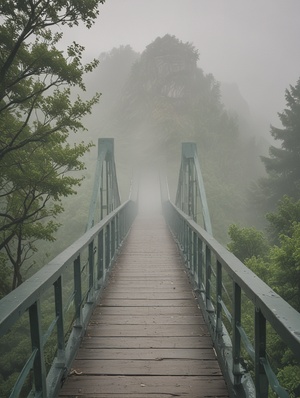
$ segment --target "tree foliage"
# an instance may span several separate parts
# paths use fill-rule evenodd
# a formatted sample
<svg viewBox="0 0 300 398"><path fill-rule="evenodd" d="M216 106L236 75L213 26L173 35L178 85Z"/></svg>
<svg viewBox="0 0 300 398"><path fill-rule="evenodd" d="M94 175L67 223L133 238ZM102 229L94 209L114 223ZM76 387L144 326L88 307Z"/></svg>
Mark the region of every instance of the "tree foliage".
<svg viewBox="0 0 300 398"><path fill-rule="evenodd" d="M85 73L93 70L99 62L95 60L87 64L81 63L84 47L74 42L67 48L66 54L57 47L63 35L57 32L57 27L65 25L71 28L82 22L89 29L98 14L98 5L105 0L85 0L80 2L73 0L66 0L50 2L46 0L31 0L25 1L12 0L0 3L0 12L3 21L0 30L0 223L0 248L5 251L8 261L13 265L14 273L12 289L22 283L21 266L35 248L34 242L39 239L52 240L58 225L53 219L62 211L61 198L74 193L82 178L69 171L81 171L85 167L80 158L92 145L81 142L73 146L67 143L69 133L84 130L81 119L91 112L92 107L98 100L99 94L84 102L78 95L75 99L72 87L85 90L83 79Z"/></svg>
<svg viewBox="0 0 300 398"><path fill-rule="evenodd" d="M240 228L233 224L229 230L229 235L231 240L227 247L255 273L263 280L284 299L298 311L300 312L300 223L299 218L300 200L296 201L295 199L285 196L278 204L277 210L266 215L269 224L268 229L268 234L270 238L270 242L268 247L267 239L261 232L251 228ZM300 379L291 375L298 375L300 368L293 356L291 352L272 329L268 327L268 354L273 365L279 369L278 373L278 377L283 386L288 389L291 396L297 397L300 390ZM244 328L251 330L251 321L245 321Z"/></svg>
<svg viewBox="0 0 300 398"><path fill-rule="evenodd" d="M265 258L267 254L269 249L268 244L262 232L258 231L254 228L242 228L236 225L232 224L229 228L229 232L228 233L231 240L228 244L228 249L238 258L243 262L248 259L254 257L252 256Z"/></svg>
<svg viewBox="0 0 300 398"><path fill-rule="evenodd" d="M261 181L261 186L269 202L273 205L284 195L299 199L300 195L300 171L299 167L300 159L300 78L295 85L285 91L286 107L282 112L278 114L282 124L282 128L271 126L271 135L276 140L281 141L281 147L271 146L269 150L270 157L261 157L269 176Z"/></svg>

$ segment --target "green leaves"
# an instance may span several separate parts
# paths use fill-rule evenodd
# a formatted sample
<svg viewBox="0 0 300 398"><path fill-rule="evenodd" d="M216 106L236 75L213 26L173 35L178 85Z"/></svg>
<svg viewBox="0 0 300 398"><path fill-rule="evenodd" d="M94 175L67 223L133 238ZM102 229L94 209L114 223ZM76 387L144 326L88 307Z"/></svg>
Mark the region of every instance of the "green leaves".
<svg viewBox="0 0 300 398"><path fill-rule="evenodd" d="M237 257L243 262L248 259L250 259L254 256L263 258L267 256L269 248L266 240L262 232L258 231L254 228L242 228L235 225L230 225L228 233L231 240L228 245L228 249Z"/></svg>
<svg viewBox="0 0 300 398"><path fill-rule="evenodd" d="M34 242L38 240L52 241L59 225L54 218L63 211L61 199L76 192L76 187L82 182L82 176L75 173L84 169L84 164L80 159L90 148L91 144L82 142L72 146L67 141L70 132L75 133L85 131L81 121L84 116L90 113L93 106L100 99L98 94L85 102L78 96L75 101L71 86L84 90L83 75L97 66L98 61L94 60L85 66L82 62L84 47L76 43L72 43L64 54L57 46L62 37L62 33L56 33L50 29L65 24L71 27L82 21L89 28L99 12L98 5L105 1L99 0L64 0L57 2L50 2L46 0L32 0L26 1L12 0L0 3L0 11L3 23L0 28L0 210L0 248L5 249L7 256L14 269L13 288L22 282L21 267L24 261L36 250Z"/></svg>

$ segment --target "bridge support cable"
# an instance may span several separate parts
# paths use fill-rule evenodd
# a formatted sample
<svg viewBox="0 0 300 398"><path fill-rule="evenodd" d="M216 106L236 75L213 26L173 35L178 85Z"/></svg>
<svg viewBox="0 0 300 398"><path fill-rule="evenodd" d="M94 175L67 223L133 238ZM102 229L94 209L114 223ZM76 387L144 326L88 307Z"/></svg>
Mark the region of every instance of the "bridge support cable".
<svg viewBox="0 0 300 398"><path fill-rule="evenodd" d="M175 203L178 208L188 215L196 222L200 224L199 215L202 214L204 229L212 235L212 228L205 190L200 165L196 144L192 142L182 143L181 164L180 168L178 184Z"/></svg>
<svg viewBox="0 0 300 398"><path fill-rule="evenodd" d="M114 156L114 139L106 138L99 138L98 143L98 154L94 180L94 185L90 205L87 225L86 230L90 229L96 222L101 220L120 205L120 200ZM98 208L98 214L96 213Z"/></svg>

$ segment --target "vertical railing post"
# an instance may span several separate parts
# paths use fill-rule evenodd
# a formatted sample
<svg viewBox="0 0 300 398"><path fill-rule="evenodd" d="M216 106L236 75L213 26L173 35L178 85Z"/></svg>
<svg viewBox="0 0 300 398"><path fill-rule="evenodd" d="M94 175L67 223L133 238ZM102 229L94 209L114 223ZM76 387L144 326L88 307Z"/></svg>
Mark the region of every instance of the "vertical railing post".
<svg viewBox="0 0 300 398"><path fill-rule="evenodd" d="M193 232L189 226L190 225L187 225L188 233L188 240L187 244L188 244L187 250L188 256L187 261L188 259L187 265L188 263L188 268L191 269L193 265Z"/></svg>
<svg viewBox="0 0 300 398"><path fill-rule="evenodd" d="M118 243L121 243L122 242L125 235L124 222L124 209L122 209L119 216L119 228L120 242Z"/></svg>
<svg viewBox="0 0 300 398"><path fill-rule="evenodd" d="M188 244L188 226L186 222L185 221L184 219L183 223L184 221L184 255L186 260L188 260L188 249L189 251Z"/></svg>
<svg viewBox="0 0 300 398"><path fill-rule="evenodd" d="M108 268L110 263L111 257L111 234L110 230L111 230L110 224L107 224L106 228L105 245L105 265L106 271Z"/></svg>
<svg viewBox="0 0 300 398"><path fill-rule="evenodd" d="M81 278L81 269L80 256L79 256L75 259L74 264L74 294L75 316L75 327L82 327L82 299Z"/></svg>
<svg viewBox="0 0 300 398"><path fill-rule="evenodd" d="M116 248L118 249L120 245L121 241L120 226L120 216L119 212L116 216Z"/></svg>
<svg viewBox="0 0 300 398"><path fill-rule="evenodd" d="M241 355L241 337L238 328L241 324L241 288L237 283L233 283L233 316L232 320L233 324L232 325L233 335L232 339L233 349L232 347L233 353L233 367L234 385L239 385L241 382L241 376L242 378L240 361Z"/></svg>
<svg viewBox="0 0 300 398"><path fill-rule="evenodd" d="M88 302L93 302L94 290L94 241L93 241L89 243L88 248L88 254L89 272L89 285Z"/></svg>
<svg viewBox="0 0 300 398"><path fill-rule="evenodd" d="M171 217L172 221L173 219L174 225L175 230L173 231L177 240L179 243L180 245L180 220L179 215L175 212L173 208L170 207Z"/></svg>
<svg viewBox="0 0 300 398"><path fill-rule="evenodd" d="M114 217L111 222L111 259L113 259L115 255L116 245L116 225L115 227L116 222L116 218Z"/></svg>
<svg viewBox="0 0 300 398"><path fill-rule="evenodd" d="M104 241L103 243L104 235L103 230L102 228L99 232L98 237L98 253L97 270L97 274L98 288L100 288L101 279L103 278L104 274Z"/></svg>
<svg viewBox="0 0 300 398"><path fill-rule="evenodd" d="M206 247L206 264L205 271L206 269L205 275L206 279L205 286L206 304L206 308L209 312L211 309L211 252L209 247L207 245Z"/></svg>
<svg viewBox="0 0 300 398"><path fill-rule="evenodd" d="M174 221L173 220L174 226L174 230L175 236L177 239L180 244L180 228L181 226L180 221L180 217L175 211L173 207L170 207L171 217Z"/></svg>
<svg viewBox="0 0 300 398"><path fill-rule="evenodd" d="M129 221L129 208L127 207L124 212L124 237L127 234Z"/></svg>
<svg viewBox="0 0 300 398"><path fill-rule="evenodd" d="M64 327L63 308L62 285L62 279L60 276L54 284L55 304L55 310L57 321L57 358L59 365L59 366L64 367L65 363L65 346Z"/></svg>
<svg viewBox="0 0 300 398"><path fill-rule="evenodd" d="M197 263L198 265L197 269L198 279L198 286L200 290L202 290L203 282L203 244L202 240L198 237L198 243L197 245L198 249L198 253L197 257L198 257Z"/></svg>
<svg viewBox="0 0 300 398"><path fill-rule="evenodd" d="M216 332L217 336L221 336L222 334L222 266L221 264L217 259L216 283L216 300L217 304L215 305L217 306L216 311Z"/></svg>
<svg viewBox="0 0 300 398"><path fill-rule="evenodd" d="M196 278L196 273L198 266L198 258L197 254L198 248L198 240L196 232L193 232L193 254L192 271L194 282Z"/></svg>
<svg viewBox="0 0 300 398"><path fill-rule="evenodd" d="M183 228L184 226L183 221L180 215L178 215L177 226L177 236L181 252L182 250L183 252L183 237L184 233ZM174 213L174 210L173 211Z"/></svg>
<svg viewBox="0 0 300 398"><path fill-rule="evenodd" d="M255 376L256 398L268 398L268 381L263 364L262 365L261 359L266 359L266 320L262 313L259 309L255 309Z"/></svg>
<svg viewBox="0 0 300 398"><path fill-rule="evenodd" d="M33 369L35 390L35 396L47 397L46 376L45 362L44 358L43 345L42 331L41 324L41 320L40 301L36 301L34 304L29 307L30 330L31 336L32 350L38 349L34 361Z"/></svg>

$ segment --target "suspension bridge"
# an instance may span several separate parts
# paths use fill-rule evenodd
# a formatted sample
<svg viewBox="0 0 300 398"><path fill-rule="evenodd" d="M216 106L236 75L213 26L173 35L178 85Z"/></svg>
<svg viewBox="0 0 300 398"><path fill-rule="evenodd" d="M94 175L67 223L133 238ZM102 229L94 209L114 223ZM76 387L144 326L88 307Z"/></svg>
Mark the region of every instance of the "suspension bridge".
<svg viewBox="0 0 300 398"><path fill-rule="evenodd" d="M114 144L112 139L100 139L93 192L85 234L19 287L0 301L0 339L14 332L24 317L29 320L27 331L30 344L27 360L18 376L9 397L135 397L139 398L150 397L251 397L268 398L272 390L279 397L288 398L289 394L279 383L267 356L267 323L292 351L297 361L300 361L300 315L242 263L213 238L205 191L195 143L182 143L182 157L175 203L171 202L165 175L151 175L133 179L128 200L121 205L118 188L114 156ZM253 333L247 334L243 324L244 310L249 314L249 305L253 316ZM52 320L45 325L45 316L50 314ZM30 383L31 393L23 393Z"/></svg>

